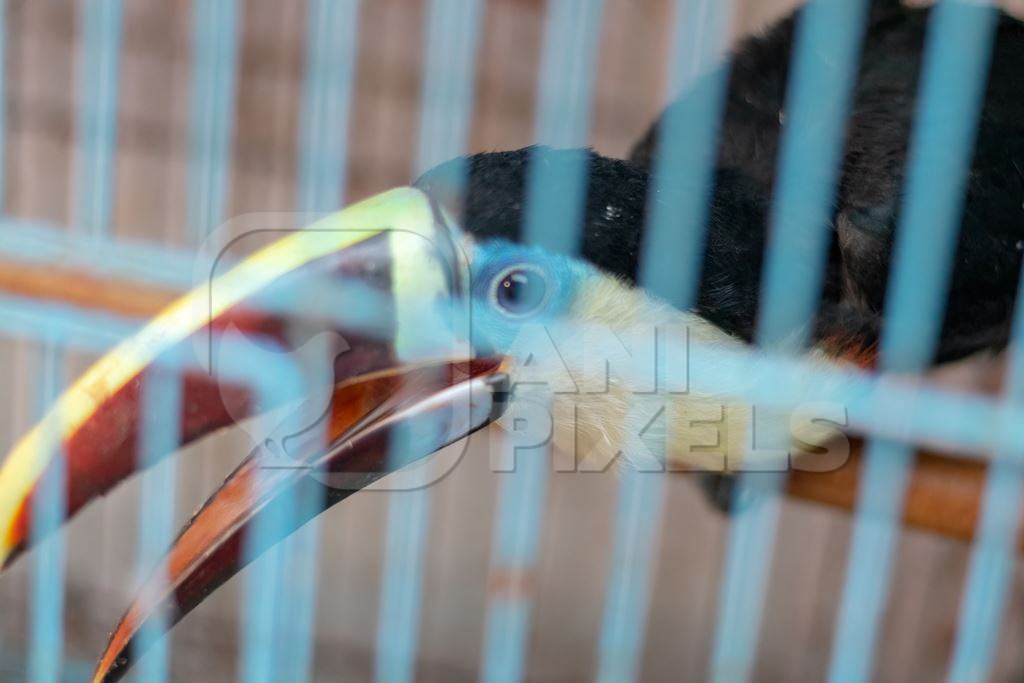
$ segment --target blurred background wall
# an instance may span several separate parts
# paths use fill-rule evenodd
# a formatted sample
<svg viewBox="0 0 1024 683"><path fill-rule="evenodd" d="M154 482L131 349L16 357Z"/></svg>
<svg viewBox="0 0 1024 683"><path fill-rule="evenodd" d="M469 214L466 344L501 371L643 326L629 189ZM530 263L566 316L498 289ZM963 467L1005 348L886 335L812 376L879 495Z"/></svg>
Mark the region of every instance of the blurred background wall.
<svg viewBox="0 0 1024 683"><path fill-rule="evenodd" d="M182 0L133 0L125 3L113 235L119 239L186 246L191 4ZM72 222L80 26L77 3L70 0L8 0L7 205L15 216L65 227ZM305 50L306 3L298 0L243 0L227 214L291 210L296 206L297 129ZM616 492L614 475L557 474L550 489L530 644L528 678L537 681L588 681L594 674ZM484 433L452 474L435 487L422 615L420 680L449 681L475 678L480 657L495 490L499 476L489 471ZM365 0L362 4L345 196L347 202L412 180L426 2L419 0ZM825 674L850 530L847 514L806 504L785 503L758 658L758 681L819 681ZM727 521L707 507L689 477L675 476L670 487L642 669L646 681L705 680L714 627ZM370 677L380 588L381 540L389 493L359 495L325 515L317 617L317 681L359 681ZM961 544L910 531L903 534L878 656L879 681L939 681L948 660L968 551ZM608 0L597 74L590 143L602 154L624 155L663 105L672 3L667 0ZM96 656L132 592L137 484L129 484L76 519L69 537L67 655L86 663ZM542 0L488 0L480 48L470 149L480 151L519 147L531 143L545 4ZM173 631L175 681L222 681L234 676L238 586L236 580ZM34 421L39 350L27 342L0 338L0 452ZM184 521L247 450L239 435L226 435L191 451L180 462L179 518ZM26 638L27 567L24 561L0 581L0 671L16 672ZM998 681L1024 680L1024 575L1019 567L1001 644ZM748 34L796 4L796 0L741 1L735 34ZM80 373L91 358L73 355L65 381Z"/></svg>

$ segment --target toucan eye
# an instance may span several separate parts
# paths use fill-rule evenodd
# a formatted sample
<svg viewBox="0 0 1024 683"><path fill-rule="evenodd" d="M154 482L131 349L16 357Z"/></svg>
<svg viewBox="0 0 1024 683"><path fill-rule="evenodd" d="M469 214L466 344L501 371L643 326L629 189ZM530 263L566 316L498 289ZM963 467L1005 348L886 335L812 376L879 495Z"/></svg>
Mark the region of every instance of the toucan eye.
<svg viewBox="0 0 1024 683"><path fill-rule="evenodd" d="M548 283L545 274L533 265L517 265L501 272L494 280L492 296L495 304L506 314L518 317L530 315L542 307L548 297Z"/></svg>

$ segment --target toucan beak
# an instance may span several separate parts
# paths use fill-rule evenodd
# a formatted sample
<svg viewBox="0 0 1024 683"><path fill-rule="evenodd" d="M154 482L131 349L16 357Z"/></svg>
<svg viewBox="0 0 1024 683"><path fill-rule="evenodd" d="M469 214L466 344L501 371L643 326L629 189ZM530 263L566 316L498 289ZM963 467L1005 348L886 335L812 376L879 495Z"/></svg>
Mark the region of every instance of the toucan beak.
<svg viewBox="0 0 1024 683"><path fill-rule="evenodd" d="M496 360L486 359L463 363L439 364L377 373L340 383L334 391L331 406L322 421L328 447L299 449L288 462L301 465L278 467L279 455L261 447L253 451L196 513L118 624L99 662L93 681L116 682L155 639L185 616L207 596L255 558L315 516L393 470L427 456L439 448L488 424L500 414L509 388Z"/></svg>
<svg viewBox="0 0 1024 683"><path fill-rule="evenodd" d="M501 411L508 389L501 357L474 357L467 328L468 265L460 236L444 212L421 191L406 187L370 198L277 241L174 303L142 330L100 359L62 395L44 419L15 445L0 467L0 564L6 566L41 533L32 533L34 500L50 472L60 472L66 488L65 519L133 473L140 466L146 385L155 375L179 381L181 404L168 412L181 420L177 441L182 445L253 415L288 413L196 514L117 629L97 671L96 680L117 680L133 656L139 630L157 614L169 627L258 554L325 509L390 472L488 424ZM247 534L293 494L321 501L315 507L300 506L273 533ZM318 348L313 380L296 357L311 345Z"/></svg>

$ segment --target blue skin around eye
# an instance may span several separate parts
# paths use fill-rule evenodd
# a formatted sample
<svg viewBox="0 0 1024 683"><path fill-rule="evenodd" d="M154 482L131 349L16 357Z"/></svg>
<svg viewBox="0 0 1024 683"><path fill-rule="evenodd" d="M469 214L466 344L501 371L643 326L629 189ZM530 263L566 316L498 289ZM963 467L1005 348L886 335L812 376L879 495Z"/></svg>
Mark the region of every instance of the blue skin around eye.
<svg viewBox="0 0 1024 683"><path fill-rule="evenodd" d="M495 240L476 245L471 267L472 333L474 346L480 351L504 351L511 345L519 328L525 324L541 324L558 320L568 313L583 280L594 271L589 265L565 256L552 254L539 248ZM536 312L524 317L509 317L495 304L492 294L496 277L507 269L519 265L531 266L545 275L548 292L544 305Z"/></svg>

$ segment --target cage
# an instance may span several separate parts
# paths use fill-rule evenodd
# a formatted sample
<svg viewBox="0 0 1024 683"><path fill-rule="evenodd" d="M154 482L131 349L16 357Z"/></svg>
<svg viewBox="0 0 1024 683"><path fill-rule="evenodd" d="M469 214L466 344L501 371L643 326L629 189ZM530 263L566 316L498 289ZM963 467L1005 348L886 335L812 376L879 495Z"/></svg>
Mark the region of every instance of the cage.
<svg viewBox="0 0 1024 683"><path fill-rule="evenodd" d="M511 447L507 436L490 429L451 447L458 463L428 486L400 490L381 484L358 493L275 545L184 618L163 640L154 636L128 676L147 681L507 680L1018 681L1024 674L1019 471L1015 430L1022 366L1014 343L1000 354L930 369L966 161L970 154L998 9L981 1L943 0L930 12L899 237L914 256L895 261L879 368L822 367L783 334L812 318L823 259L821 217L831 206L869 0L812 0L797 17L772 210L774 237L766 247L761 314L766 349L731 355L731 377L752 377L747 400L785 407L810 398L839 404L852 425L852 460L834 472L757 472L736 475L741 499L727 515L708 504L695 472L651 473L615 466L593 473L551 466L550 452L512 468L495 467L494 453ZM86 368L184 291L208 281L219 257L234 263L274 238L461 155L544 144L622 158L670 102L701 82L709 105L665 125L657 178L690 186L660 232L653 212L648 287L687 302L698 265L671 255L692 252L705 226L709 176L733 46L803 5L793 0L159 0L3 1L0 8L0 372L6 383L0 444L13 446ZM115 625L180 528L253 447L255 431L244 426L186 446L181 456L156 462L60 527L65 470L35 496L32 519L47 535L0 577L0 670L5 680L88 681ZM140 443L171 448L180 386L156 381L139 408ZM237 353L238 374L277 394L294 379L263 352L246 347ZM577 251L571 221L531 237L550 251ZM553 215L571 215L574 194L545 193L540 182L529 200ZM564 170L571 188L581 189L582 170Z"/></svg>

